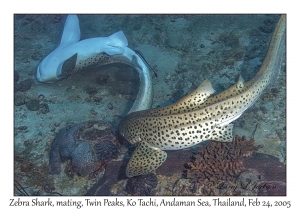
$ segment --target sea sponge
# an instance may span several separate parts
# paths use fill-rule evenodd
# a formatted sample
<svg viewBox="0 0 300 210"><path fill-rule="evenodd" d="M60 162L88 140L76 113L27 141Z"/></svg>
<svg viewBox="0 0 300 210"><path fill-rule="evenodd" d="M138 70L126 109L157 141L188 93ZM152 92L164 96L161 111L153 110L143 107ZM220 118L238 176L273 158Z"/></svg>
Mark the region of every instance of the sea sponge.
<svg viewBox="0 0 300 210"><path fill-rule="evenodd" d="M52 174L57 174L61 172L61 163L67 160L71 160L71 168L79 175L85 176L94 172L101 169L109 161L117 157L119 153L120 146L119 142L110 128L107 124L101 121L89 121L80 123L70 127L65 128L59 131L54 140L51 146L49 164L49 172Z"/></svg>
<svg viewBox="0 0 300 210"><path fill-rule="evenodd" d="M237 135L232 142L220 142L212 141L205 145L200 146L196 154L193 155L190 162L186 164L186 178L190 178L196 187L197 186L204 184L207 186L212 186L219 183L221 181L232 181L237 178L238 175L245 170L242 164L241 158L249 156L260 148L260 146L254 146L254 138L248 141L244 136L241 138Z"/></svg>

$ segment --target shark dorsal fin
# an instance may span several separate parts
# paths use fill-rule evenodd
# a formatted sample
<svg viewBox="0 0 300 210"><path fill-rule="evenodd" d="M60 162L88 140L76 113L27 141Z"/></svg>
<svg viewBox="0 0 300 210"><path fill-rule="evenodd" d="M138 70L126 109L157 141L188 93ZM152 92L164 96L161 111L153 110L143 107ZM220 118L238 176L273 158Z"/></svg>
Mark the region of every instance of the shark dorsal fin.
<svg viewBox="0 0 300 210"><path fill-rule="evenodd" d="M205 80L198 88L191 93L177 101L177 102L163 108L159 108L147 110L142 111L129 114L132 117L139 115L137 116L145 116L143 117L152 116L150 117L164 116L172 114L177 114L184 113L190 111L196 110L203 103L207 100L209 96L215 92L209 80Z"/></svg>
<svg viewBox="0 0 300 210"><path fill-rule="evenodd" d="M239 78L236 84L232 85L231 87L224 91L214 96L209 98L203 103L199 106L199 108L203 108L209 105L214 104L227 99L235 96L239 94L244 91L247 87L245 87L244 78L243 80L242 76L239 76Z"/></svg>

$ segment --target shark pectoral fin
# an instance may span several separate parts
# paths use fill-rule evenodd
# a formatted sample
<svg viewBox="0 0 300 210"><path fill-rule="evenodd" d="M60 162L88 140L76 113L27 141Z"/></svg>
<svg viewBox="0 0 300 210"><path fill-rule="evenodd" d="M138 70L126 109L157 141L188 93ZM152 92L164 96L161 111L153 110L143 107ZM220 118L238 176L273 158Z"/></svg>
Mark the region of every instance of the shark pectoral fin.
<svg viewBox="0 0 300 210"><path fill-rule="evenodd" d="M120 31L115 33L110 36L109 35L109 40L106 44L106 48L104 50L108 55L123 54L125 51L125 47L127 47L128 43L127 39L123 32L124 31Z"/></svg>
<svg viewBox="0 0 300 210"><path fill-rule="evenodd" d="M233 132L233 124L226 124L228 125L220 126L215 127L211 135L212 139L210 140L213 140L225 142L231 142L233 139L232 130Z"/></svg>
<svg viewBox="0 0 300 210"><path fill-rule="evenodd" d="M152 146L145 142L140 142L139 144L132 155L130 159L126 169L126 173L127 177L131 177L135 176L148 174L152 172L157 168L165 161L167 157L167 153L159 149Z"/></svg>
<svg viewBox="0 0 300 210"><path fill-rule="evenodd" d="M128 42L126 37L124 33L122 32L124 31L119 31L115 33L110 36L109 37L112 42L117 46L126 47L128 46Z"/></svg>
<svg viewBox="0 0 300 210"><path fill-rule="evenodd" d="M73 74L74 72L75 74L75 68L78 54L76 53L68 59L64 61L61 67L59 66L58 70L57 71L57 75L61 77L67 77Z"/></svg>

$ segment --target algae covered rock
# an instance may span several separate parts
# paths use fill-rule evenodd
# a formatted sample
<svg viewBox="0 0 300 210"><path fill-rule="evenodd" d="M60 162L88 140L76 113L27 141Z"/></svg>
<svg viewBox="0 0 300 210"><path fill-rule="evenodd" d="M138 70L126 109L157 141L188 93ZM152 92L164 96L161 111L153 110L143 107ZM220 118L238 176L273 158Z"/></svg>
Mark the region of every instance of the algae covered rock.
<svg viewBox="0 0 300 210"><path fill-rule="evenodd" d="M16 106L20 106L25 104L26 96L22 93L20 93L18 92L14 94L14 103Z"/></svg>
<svg viewBox="0 0 300 210"><path fill-rule="evenodd" d="M57 174L61 172L61 163L67 160L71 160L71 169L75 171L78 175L85 176L99 170L102 170L109 161L117 157L119 153L120 146L119 142L110 128L107 124L101 121L89 121L81 123L62 129L56 136L51 146L49 164L49 172L52 174Z"/></svg>
<svg viewBox="0 0 300 210"><path fill-rule="evenodd" d="M14 91L17 92L17 91L24 92L30 90L33 84L34 84L34 80L30 78L29 78L27 79L26 79L18 83L15 83Z"/></svg>
<svg viewBox="0 0 300 210"><path fill-rule="evenodd" d="M126 188L125 188L127 193L134 196L149 196L152 189L153 189L157 186L158 182L157 178L155 174L151 173L151 174L136 176L132 177L127 180Z"/></svg>

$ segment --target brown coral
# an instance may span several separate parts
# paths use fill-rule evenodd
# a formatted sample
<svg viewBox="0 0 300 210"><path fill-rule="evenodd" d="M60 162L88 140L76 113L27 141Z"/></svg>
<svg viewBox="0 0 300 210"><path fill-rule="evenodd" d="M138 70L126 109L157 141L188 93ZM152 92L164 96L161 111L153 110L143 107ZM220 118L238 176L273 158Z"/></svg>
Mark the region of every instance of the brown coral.
<svg viewBox="0 0 300 210"><path fill-rule="evenodd" d="M244 157L250 156L253 152L258 150L261 146L254 146L254 138L248 141L244 136L241 138L237 135L232 142L220 142L212 141L205 145L199 147L197 153L193 155L190 162L186 164L187 171L186 172L186 177L193 179L194 187L199 187L200 185L211 186L217 184L221 181L233 181L239 174L245 170L240 159Z"/></svg>

